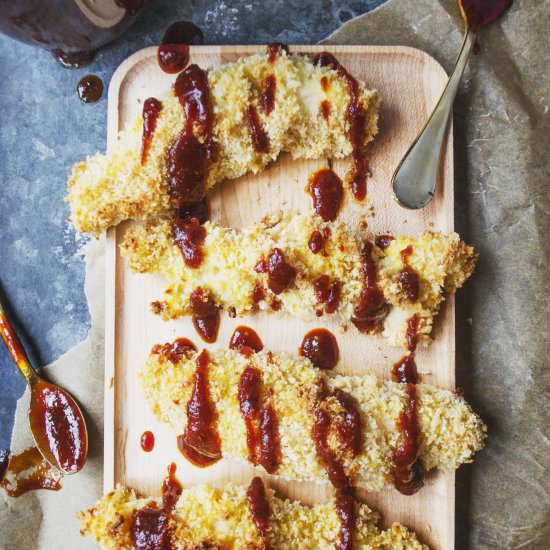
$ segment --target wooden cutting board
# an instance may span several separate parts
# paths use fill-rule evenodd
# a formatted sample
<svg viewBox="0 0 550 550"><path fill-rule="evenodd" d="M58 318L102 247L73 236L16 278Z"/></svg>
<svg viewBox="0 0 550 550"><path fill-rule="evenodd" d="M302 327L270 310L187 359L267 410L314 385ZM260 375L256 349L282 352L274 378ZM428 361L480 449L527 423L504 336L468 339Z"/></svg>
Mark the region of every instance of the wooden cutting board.
<svg viewBox="0 0 550 550"><path fill-rule="evenodd" d="M247 483L253 474L253 467L224 460L210 468L198 469L187 463L176 447L175 433L167 426L156 421L144 401L136 376L153 344L184 336L203 346L188 318L166 323L149 311L150 302L161 297L164 284L163 277L133 274L126 268L117 248L123 237L126 223L109 231L107 235L105 445L104 489L109 492L118 482L148 494L158 494L169 463L176 462L178 476L184 486L204 482L223 483L229 481ZM352 74L381 92L380 133L368 150L372 175L368 183L368 203L356 203L349 192L339 218L357 230L359 220L367 216L368 233L402 233L414 235L428 228L448 232L454 229L452 131L447 144L438 192L432 203L420 212L401 209L391 197L390 178L398 162L425 122L446 82L446 73L433 58L418 50L405 47L351 46L290 46L293 52L331 51ZM309 175L327 161L294 161L283 157L262 174L240 178L218 186L211 195L212 219L228 226L241 227L260 220L264 215L278 209L310 210L312 201L304 189ZM338 371L347 374L372 374L389 379L390 366L403 355L403 350L388 347L378 338L362 335L352 327L344 333L323 318L310 323L277 314L260 313L233 320L224 312L217 342L212 347L226 347L236 326L243 323L257 330L267 349L296 353L304 333L317 326L324 326L337 335L341 353ZM368 504L382 513L384 526L399 521L417 531L422 541L434 548L449 549L454 548L454 474L435 473L427 476L425 487L414 496L406 497L391 488L377 494L361 494ZM131 56L115 72L109 88L108 113L108 147L113 147L117 133L141 112L143 100L151 96L161 97L174 81L174 76L163 73L156 64L156 48L148 48ZM417 363L424 382L453 390L455 377L454 302L452 298L445 302L434 329L435 343L417 353ZM241 56L264 50L264 46L203 46L191 48L191 61L205 67L236 60ZM267 480L283 496L312 503L326 499L332 493L330 485ZM152 430L157 441L152 453L144 453L140 447L140 437L144 430ZM347 160L334 163L334 169L343 177L349 164Z"/></svg>

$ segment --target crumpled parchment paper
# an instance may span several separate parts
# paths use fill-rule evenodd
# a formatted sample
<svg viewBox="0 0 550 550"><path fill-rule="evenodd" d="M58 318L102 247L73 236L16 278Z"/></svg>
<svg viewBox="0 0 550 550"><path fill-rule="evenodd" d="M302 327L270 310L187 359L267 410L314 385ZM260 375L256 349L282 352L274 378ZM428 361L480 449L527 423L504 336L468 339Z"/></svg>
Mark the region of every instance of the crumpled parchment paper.
<svg viewBox="0 0 550 550"><path fill-rule="evenodd" d="M475 464L460 468L457 479L457 548L488 549L550 549L550 387L547 282L550 276L546 231L550 231L547 157L549 138L550 67L549 58L550 0L517 0L503 19L480 33L481 53L470 60L454 109L456 214L457 228L466 241L475 243L481 255L476 275L457 296L457 381L468 399L490 427L487 448L476 456ZM86 340L48 367L49 378L62 380L85 407L90 431L90 456L86 468L76 477L64 479L62 492L32 492L17 499L2 498L0 502L0 548L7 550L24 548L71 549L96 547L92 541L80 539L74 513L100 496L102 484L103 348L104 277L101 241L88 244L86 290L92 317L92 328ZM461 43L463 26L454 0L391 0L377 10L350 21L325 41L340 44L390 44L414 46L431 54L450 72ZM13 446L15 452L30 444L26 417L27 395L19 403Z"/></svg>

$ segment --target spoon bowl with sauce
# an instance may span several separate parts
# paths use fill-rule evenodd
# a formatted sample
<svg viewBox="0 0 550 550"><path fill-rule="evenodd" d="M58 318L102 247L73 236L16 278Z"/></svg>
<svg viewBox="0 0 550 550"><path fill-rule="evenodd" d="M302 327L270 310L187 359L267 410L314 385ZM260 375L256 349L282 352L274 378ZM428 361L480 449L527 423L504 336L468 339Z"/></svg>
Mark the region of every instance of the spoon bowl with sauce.
<svg viewBox="0 0 550 550"><path fill-rule="evenodd" d="M513 0L458 0L459 8L465 23L465 34L461 50L446 86L433 112L422 130L406 153L392 176L392 185L394 196L400 205L409 209L420 209L427 205L432 199L435 193L443 144L450 115L461 78L471 53L475 46L477 31L500 17L510 6Z"/></svg>
<svg viewBox="0 0 550 550"><path fill-rule="evenodd" d="M29 418L30 427L37 447L47 462L58 469L64 474L69 475L77 473L83 467L87 457L88 445L88 437L86 425L81 410L72 396L64 389L41 378L31 365L21 343L12 328L0 303L0 332L7 347L12 357L25 378L31 393L30 399Z"/></svg>

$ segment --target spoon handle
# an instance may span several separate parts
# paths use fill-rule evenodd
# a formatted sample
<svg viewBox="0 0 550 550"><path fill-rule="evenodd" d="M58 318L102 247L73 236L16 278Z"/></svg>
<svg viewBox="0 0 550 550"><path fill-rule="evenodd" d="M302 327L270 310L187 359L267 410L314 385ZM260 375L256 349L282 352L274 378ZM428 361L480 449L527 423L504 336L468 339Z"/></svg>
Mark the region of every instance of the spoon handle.
<svg viewBox="0 0 550 550"><path fill-rule="evenodd" d="M29 361L22 345L19 339L13 330L10 324L0 301L0 333L13 359L31 387L38 379L38 375L31 365Z"/></svg>
<svg viewBox="0 0 550 550"><path fill-rule="evenodd" d="M395 198L403 207L411 209L420 209L430 202L434 195L436 186L442 148L448 122L460 81L476 40L475 32L467 31L458 57L454 68L443 92L436 106L426 124L409 149L398 166L392 178L392 185Z"/></svg>

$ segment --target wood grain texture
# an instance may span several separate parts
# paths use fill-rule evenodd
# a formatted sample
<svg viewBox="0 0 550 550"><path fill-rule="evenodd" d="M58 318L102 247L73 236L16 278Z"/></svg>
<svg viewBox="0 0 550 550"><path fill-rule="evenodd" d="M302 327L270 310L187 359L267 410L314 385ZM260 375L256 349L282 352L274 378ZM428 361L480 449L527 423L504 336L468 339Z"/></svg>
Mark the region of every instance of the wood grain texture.
<svg viewBox="0 0 550 550"><path fill-rule="evenodd" d="M159 276L133 274L126 267L117 250L127 223L107 232L105 447L105 492L121 482L145 493L158 494L168 463L176 461L178 475L184 486L201 482L248 482L254 470L246 465L225 460L208 469L197 469L185 461L176 448L175 435L168 426L155 421L144 401L136 376L153 344L185 336L202 346L189 318L166 322L150 313L149 303L162 295L164 280ZM435 199L422 211L403 211L391 197L390 177L398 162L426 120L446 82L445 72L435 60L421 51L405 47L337 46L292 46L291 51L307 52L332 51L351 73L382 93L380 132L373 145L369 146L369 159L372 175L368 182L368 203L356 203L348 191L340 218L356 230L360 219L367 219L369 233L387 232L416 234L427 228L448 232L453 230L453 182L452 131L447 142L439 187ZM257 221L267 213L279 209L310 210L312 201L304 189L310 173L328 161L292 161L284 156L263 173L224 183L211 192L212 219L228 226L241 227ZM218 340L212 347L226 347L235 327L242 323L257 329L267 349L295 353L305 332L316 326L324 326L337 335L341 353L338 371L348 374L373 374L389 379L390 367L403 354L403 350L386 347L380 339L362 335L352 327L343 333L324 319L310 323L277 314L256 314L232 320L224 312ZM417 531L423 541L433 547L447 550L454 548L454 474L435 473L428 475L424 489L412 497L403 496L391 488L377 494L361 494L361 498L383 514L383 525L399 521ZM113 75L109 90L108 125L108 146L112 147L117 135L141 109L143 100L153 95L162 96L175 79L157 68L155 47L131 55ZM417 363L424 382L451 389L455 387L454 300L450 299L445 302L434 328L434 344L417 352ZM203 46L191 48L191 61L205 67L235 60L240 56L263 50L260 46ZM268 479L281 495L311 503L326 499L332 491L329 485ZM140 436L144 430L153 430L156 440L154 451L146 454L140 447ZM334 162L334 169L343 177L349 165L349 160Z"/></svg>

